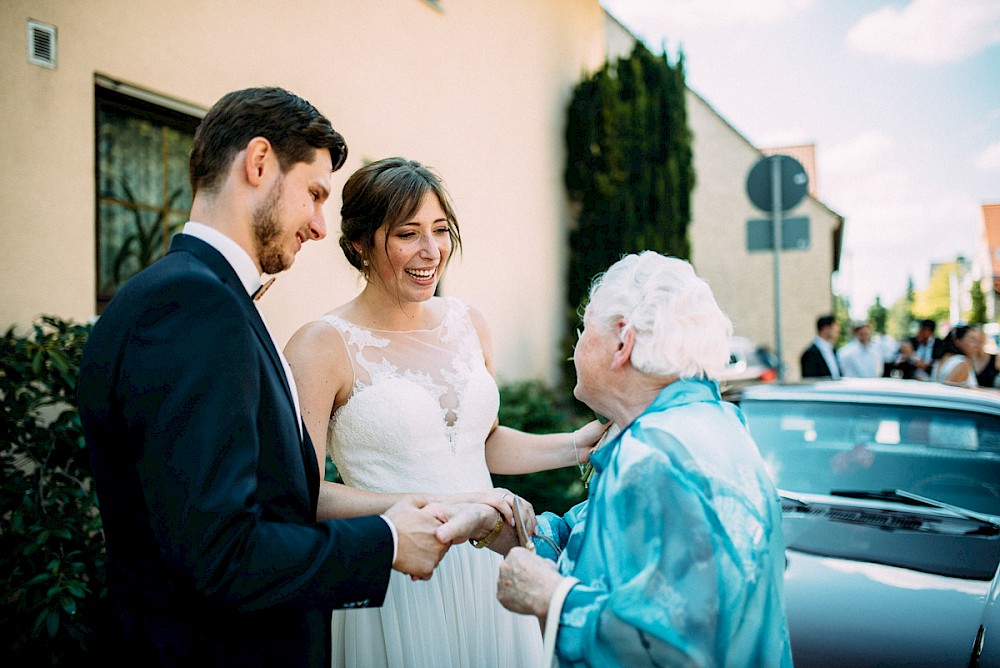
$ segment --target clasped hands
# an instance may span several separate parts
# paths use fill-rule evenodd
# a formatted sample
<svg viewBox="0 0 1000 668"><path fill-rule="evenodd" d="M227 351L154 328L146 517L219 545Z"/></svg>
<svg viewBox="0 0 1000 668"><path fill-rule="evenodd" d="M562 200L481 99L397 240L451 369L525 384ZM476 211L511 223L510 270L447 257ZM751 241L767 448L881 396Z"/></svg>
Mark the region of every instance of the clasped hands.
<svg viewBox="0 0 1000 668"><path fill-rule="evenodd" d="M399 501L386 512L397 528L399 543L393 569L410 575L413 580L428 580L450 546L472 539L481 539L494 531L499 513L503 520L503 530L489 543L489 548L507 556L500 568L497 597L502 605L513 612L537 615L544 625L550 599L563 578L553 562L518 546L519 541L513 525L513 493L503 488L496 488L490 491L442 497L431 502L425 497L409 496ZM519 506L528 536L536 534L537 523L533 508L526 500L520 499Z"/></svg>
<svg viewBox="0 0 1000 668"><path fill-rule="evenodd" d="M490 544L490 549L503 554L518 542L513 520L514 494L503 487L485 491L435 496L407 495L384 513L395 525L397 532L397 552L393 569L409 575L415 580L428 580L450 546L474 539L481 539L493 532L499 516L503 518L503 530ZM534 535L537 525L533 507L522 498L519 504L527 535Z"/></svg>

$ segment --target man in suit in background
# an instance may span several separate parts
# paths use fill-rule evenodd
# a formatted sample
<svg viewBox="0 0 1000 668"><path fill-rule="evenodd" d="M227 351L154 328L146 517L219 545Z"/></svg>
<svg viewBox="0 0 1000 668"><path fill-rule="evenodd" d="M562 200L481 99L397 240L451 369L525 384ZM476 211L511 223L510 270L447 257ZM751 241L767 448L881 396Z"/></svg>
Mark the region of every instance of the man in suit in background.
<svg viewBox="0 0 1000 668"><path fill-rule="evenodd" d="M124 285L96 323L84 353L78 387L80 413L94 469L107 546L110 597L120 625L116 649L128 665L330 666L329 613L332 608L382 605L391 568L427 579L447 549L433 534L447 517L447 509L410 496L382 515L316 523L319 471L315 452L300 417L294 381L251 296L261 289L261 276L289 269L303 243L326 236L322 207L331 190L332 174L347 158L343 139L310 103L276 87L231 92L212 107L197 130L189 162L193 196L191 219L165 256Z"/></svg>
<svg viewBox="0 0 1000 668"><path fill-rule="evenodd" d="M801 373L802 378L814 377L839 379L841 375L835 352L834 345L840 333L840 327L833 315L824 315L817 319L816 326L817 333L811 344L800 357Z"/></svg>
<svg viewBox="0 0 1000 668"><path fill-rule="evenodd" d="M916 335L910 339L914 349L916 369L915 378L925 380L929 378L930 370L933 365L943 355L944 342L935 336L936 328L936 322L931 319L925 319L920 321Z"/></svg>

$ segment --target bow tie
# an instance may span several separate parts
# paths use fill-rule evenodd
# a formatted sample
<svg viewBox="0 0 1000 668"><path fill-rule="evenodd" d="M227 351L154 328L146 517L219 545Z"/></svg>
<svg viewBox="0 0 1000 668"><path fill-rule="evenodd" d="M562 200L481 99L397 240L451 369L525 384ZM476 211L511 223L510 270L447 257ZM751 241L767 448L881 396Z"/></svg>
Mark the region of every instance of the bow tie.
<svg viewBox="0 0 1000 668"><path fill-rule="evenodd" d="M276 277L272 277L261 285L252 295L252 301L258 301L274 282Z"/></svg>

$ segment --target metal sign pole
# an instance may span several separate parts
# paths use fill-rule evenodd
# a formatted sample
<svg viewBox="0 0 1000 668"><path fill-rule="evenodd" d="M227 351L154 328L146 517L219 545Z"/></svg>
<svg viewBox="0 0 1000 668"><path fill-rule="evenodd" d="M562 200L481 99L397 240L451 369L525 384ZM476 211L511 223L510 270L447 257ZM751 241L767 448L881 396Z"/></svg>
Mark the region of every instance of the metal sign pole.
<svg viewBox="0 0 1000 668"><path fill-rule="evenodd" d="M781 327L781 306L780 255L782 244L782 198L781 155L774 155L770 157L771 163L772 207L772 238L773 242L774 306L775 347L778 362L777 373L777 379L780 383L784 378L784 364Z"/></svg>
<svg viewBox="0 0 1000 668"><path fill-rule="evenodd" d="M779 381L784 380L786 369L783 354L781 314L781 294L780 255L785 245L785 226L796 222L799 237L789 234L789 249L807 250L809 246L808 237L808 218L783 218L784 212L792 210L808 192L808 177L803 166L793 158L786 155L776 154L770 156L762 156L751 169L747 178L747 195L755 207L770 214L771 219L751 220L747 221L747 246L749 251L769 249L773 251L774 313L774 336L775 352L778 359L777 376ZM761 231L767 230L770 221L770 245Z"/></svg>

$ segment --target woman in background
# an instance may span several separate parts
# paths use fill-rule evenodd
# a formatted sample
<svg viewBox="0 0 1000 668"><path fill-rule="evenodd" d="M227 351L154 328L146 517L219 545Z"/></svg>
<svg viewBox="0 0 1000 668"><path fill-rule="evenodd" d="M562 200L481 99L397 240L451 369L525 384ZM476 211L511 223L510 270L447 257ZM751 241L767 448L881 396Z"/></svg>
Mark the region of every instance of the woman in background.
<svg viewBox="0 0 1000 668"><path fill-rule="evenodd" d="M1000 356L985 352L986 335L980 327L975 327L966 337L969 342L967 349L967 355L974 369L978 385L982 387L993 388L997 386L997 381L1000 376Z"/></svg>
<svg viewBox="0 0 1000 668"><path fill-rule="evenodd" d="M975 350L975 335L972 327L963 325L953 328L945 338L941 358L935 362L930 375L931 380L947 384L968 387L978 387L975 371L968 355Z"/></svg>

